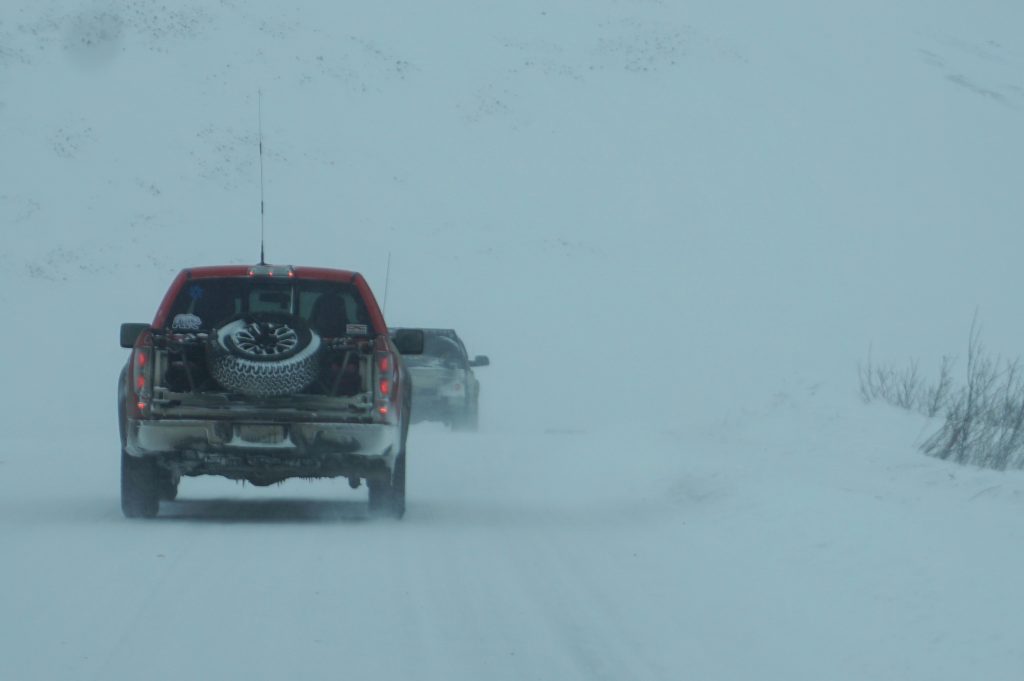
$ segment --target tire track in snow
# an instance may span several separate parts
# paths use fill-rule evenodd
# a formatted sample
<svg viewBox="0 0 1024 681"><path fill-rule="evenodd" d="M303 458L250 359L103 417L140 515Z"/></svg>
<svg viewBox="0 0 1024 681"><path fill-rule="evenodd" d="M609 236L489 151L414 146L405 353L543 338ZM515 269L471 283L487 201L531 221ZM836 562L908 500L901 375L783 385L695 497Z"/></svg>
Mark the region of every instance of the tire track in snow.
<svg viewBox="0 0 1024 681"><path fill-rule="evenodd" d="M553 638L575 668L577 679L617 681L632 678L652 680L673 678L653 661L656 657L649 641L635 630L636 620L644 618L629 595L641 574L617 574L607 556L578 551L578 543L568 536L563 541L543 544L543 551L535 551L532 555L520 553L516 555L519 579L537 609L536 618L547 623ZM621 536L608 542L621 545L629 539Z"/></svg>
<svg viewBox="0 0 1024 681"><path fill-rule="evenodd" d="M119 632L114 638L102 660L98 663L94 672L87 677L94 681L116 678L110 671L115 658L129 645L131 638L139 634L153 618L145 616L155 611L159 611L159 601L169 592L172 580L176 576L185 557L189 555L198 543L198 539L194 536L186 542L181 550L174 552L174 556L156 576L156 580L141 599L128 612L127 616L117 628ZM158 557L163 557L167 554L158 554Z"/></svg>

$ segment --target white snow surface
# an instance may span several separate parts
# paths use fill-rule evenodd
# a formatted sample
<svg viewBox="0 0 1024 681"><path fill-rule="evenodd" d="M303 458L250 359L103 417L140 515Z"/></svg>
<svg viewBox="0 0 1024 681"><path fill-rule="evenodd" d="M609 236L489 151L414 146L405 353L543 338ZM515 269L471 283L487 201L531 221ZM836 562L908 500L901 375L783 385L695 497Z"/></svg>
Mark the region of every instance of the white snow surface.
<svg viewBox="0 0 1024 681"><path fill-rule="evenodd" d="M976 470L926 458L916 448L939 422L858 398L857 363L867 359L936 369L943 354L963 357L974 314L992 355L1020 354L1024 190L1024 3L997 0L846 3L640 0L328 3L5 0L0 15L0 306L13 323L4 335L0 483L0 679L230 679L943 680L1024 678L1024 473ZM456 327L473 354L483 354L481 432L461 435L424 423L410 432L408 512L402 523L367 520L366 493L339 481L296 481L262 489L213 478L187 479L154 521L127 521L119 511L115 380L127 354L116 345L118 323L149 320L175 272L184 266L256 262L259 252L258 91L262 93L267 260L273 263L351 268L367 275L394 326Z"/></svg>

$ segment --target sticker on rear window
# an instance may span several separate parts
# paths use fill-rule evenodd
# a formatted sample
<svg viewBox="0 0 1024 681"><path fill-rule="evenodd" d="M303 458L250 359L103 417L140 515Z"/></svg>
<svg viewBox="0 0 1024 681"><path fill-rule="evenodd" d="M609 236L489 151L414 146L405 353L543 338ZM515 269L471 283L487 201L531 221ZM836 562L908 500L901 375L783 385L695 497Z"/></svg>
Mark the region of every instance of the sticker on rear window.
<svg viewBox="0 0 1024 681"><path fill-rule="evenodd" d="M346 324L346 335L366 335L368 331L368 328L366 324Z"/></svg>

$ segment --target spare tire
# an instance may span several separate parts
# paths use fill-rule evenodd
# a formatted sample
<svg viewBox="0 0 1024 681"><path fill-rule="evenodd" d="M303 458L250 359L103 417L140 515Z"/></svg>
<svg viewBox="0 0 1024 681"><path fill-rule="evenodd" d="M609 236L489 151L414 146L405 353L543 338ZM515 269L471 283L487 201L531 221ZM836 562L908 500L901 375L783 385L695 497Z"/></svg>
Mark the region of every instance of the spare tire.
<svg viewBox="0 0 1024 681"><path fill-rule="evenodd" d="M321 339L302 318L284 313L250 313L237 316L222 325L211 334L208 344L207 355L210 372L214 379L226 389L253 397L269 397L293 394L307 387L319 374Z"/></svg>

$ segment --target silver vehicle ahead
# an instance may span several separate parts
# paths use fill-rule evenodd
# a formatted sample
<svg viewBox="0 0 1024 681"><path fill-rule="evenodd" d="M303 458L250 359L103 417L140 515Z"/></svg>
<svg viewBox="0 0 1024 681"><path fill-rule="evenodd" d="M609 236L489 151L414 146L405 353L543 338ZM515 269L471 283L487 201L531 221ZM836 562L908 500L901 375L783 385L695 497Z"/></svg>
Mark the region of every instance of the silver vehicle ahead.
<svg viewBox="0 0 1024 681"><path fill-rule="evenodd" d="M393 334L414 331L422 331L424 340L423 354L403 358L412 378L412 407L413 421L440 421L455 430L474 431L478 428L480 384L472 369L490 365L488 356L478 355L470 359L463 342L454 329L407 329L391 328Z"/></svg>

